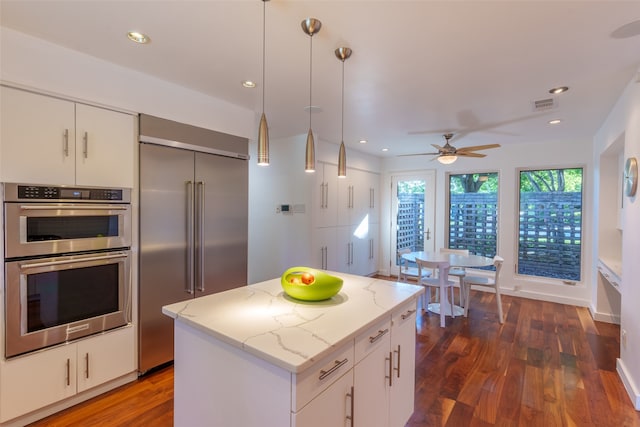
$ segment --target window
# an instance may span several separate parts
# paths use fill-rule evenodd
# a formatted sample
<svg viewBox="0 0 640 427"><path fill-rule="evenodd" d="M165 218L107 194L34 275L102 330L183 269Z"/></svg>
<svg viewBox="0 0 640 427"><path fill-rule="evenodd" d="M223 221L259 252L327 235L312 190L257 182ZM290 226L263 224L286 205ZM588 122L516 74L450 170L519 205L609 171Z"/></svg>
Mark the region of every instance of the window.
<svg viewBox="0 0 640 427"><path fill-rule="evenodd" d="M569 168L565 169L525 170L520 171L519 211L519 236L517 274L555 278L571 282L581 280L582 213L583 203L582 189L583 185L583 168Z"/></svg>
<svg viewBox="0 0 640 427"><path fill-rule="evenodd" d="M471 254L492 257L497 254L498 206L498 172L488 173L458 174L449 174L449 212L448 247L452 249L468 249Z"/></svg>

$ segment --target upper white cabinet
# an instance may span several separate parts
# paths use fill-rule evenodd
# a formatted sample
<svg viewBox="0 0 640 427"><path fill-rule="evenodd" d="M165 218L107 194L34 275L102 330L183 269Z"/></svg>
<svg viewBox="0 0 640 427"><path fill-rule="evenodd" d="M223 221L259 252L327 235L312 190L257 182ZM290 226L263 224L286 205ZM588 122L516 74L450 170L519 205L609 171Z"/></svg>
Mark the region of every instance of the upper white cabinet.
<svg viewBox="0 0 640 427"><path fill-rule="evenodd" d="M313 199L312 206L314 227L322 227L335 226L337 219L337 196L338 192L337 183L337 166L322 163L318 163L317 170L315 174L316 179L313 191Z"/></svg>
<svg viewBox="0 0 640 427"><path fill-rule="evenodd" d="M131 115L2 86L1 90L0 179L5 182L120 187L134 187L135 116Z"/></svg>

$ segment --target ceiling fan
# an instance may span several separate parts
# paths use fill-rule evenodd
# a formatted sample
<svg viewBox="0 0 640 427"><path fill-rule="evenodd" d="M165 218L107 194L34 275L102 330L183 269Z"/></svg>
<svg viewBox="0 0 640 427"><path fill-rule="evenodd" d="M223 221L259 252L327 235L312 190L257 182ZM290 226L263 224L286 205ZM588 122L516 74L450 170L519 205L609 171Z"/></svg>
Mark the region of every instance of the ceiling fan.
<svg viewBox="0 0 640 427"><path fill-rule="evenodd" d="M455 134L449 133L443 135L446 141L444 146L440 146L436 144L431 144L439 151L431 153L424 153L408 154L411 155L431 155L438 156L433 159L438 159L438 161L444 164L450 164L456 161L458 156L471 157L485 157L485 154L477 153L475 151L490 149L500 147L500 144L490 144L466 147L457 149L450 144L450 141ZM402 156L408 156L407 154Z"/></svg>

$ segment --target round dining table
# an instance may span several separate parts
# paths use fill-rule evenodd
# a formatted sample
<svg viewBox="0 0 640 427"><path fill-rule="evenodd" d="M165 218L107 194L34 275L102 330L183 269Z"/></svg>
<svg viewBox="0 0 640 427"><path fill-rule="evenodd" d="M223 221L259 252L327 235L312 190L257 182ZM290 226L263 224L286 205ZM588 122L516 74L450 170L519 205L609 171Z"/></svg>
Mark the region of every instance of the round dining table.
<svg viewBox="0 0 640 427"><path fill-rule="evenodd" d="M414 262L418 259L433 262L449 262L450 267L471 268L486 267L494 264L493 258L470 254L466 255L452 253L448 253L424 251L414 251L400 256L407 261ZM441 303L429 303L427 309L432 312L439 314L443 303L445 308L445 314L451 316L464 315L464 308L453 304L454 313L451 312L451 303L449 302L447 292L441 292Z"/></svg>

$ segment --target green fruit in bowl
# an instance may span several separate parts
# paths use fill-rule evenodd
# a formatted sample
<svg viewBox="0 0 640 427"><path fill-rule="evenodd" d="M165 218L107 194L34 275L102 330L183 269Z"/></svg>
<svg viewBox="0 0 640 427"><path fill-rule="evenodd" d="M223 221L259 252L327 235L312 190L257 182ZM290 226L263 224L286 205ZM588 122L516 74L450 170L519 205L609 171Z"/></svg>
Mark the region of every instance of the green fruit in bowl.
<svg viewBox="0 0 640 427"><path fill-rule="evenodd" d="M341 289L344 281L338 277L330 275L323 271L314 269L307 267L292 267L283 273L281 277L281 284L285 293L291 297L296 299L308 301L317 301L329 299L338 293Z"/></svg>

